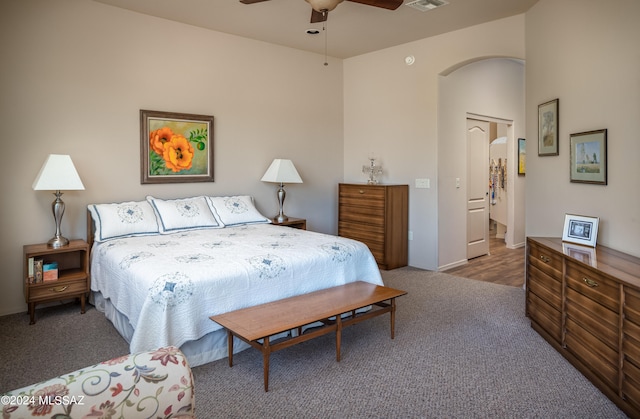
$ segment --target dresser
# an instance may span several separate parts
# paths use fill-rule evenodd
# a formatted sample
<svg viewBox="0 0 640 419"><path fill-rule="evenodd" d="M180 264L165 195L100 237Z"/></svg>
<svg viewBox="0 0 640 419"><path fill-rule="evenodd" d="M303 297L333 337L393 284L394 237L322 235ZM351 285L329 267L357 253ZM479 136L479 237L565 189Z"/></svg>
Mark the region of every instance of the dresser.
<svg viewBox="0 0 640 419"><path fill-rule="evenodd" d="M631 417L640 417L640 258L625 254L603 246L592 248L563 242L560 238L528 237L527 241L526 282L526 312L531 321L531 326L605 394Z"/></svg>
<svg viewBox="0 0 640 419"><path fill-rule="evenodd" d="M408 265L408 185L351 184L341 183L339 187L339 205L338 232L339 236L350 238L363 242L368 246L380 268L386 271Z"/></svg>

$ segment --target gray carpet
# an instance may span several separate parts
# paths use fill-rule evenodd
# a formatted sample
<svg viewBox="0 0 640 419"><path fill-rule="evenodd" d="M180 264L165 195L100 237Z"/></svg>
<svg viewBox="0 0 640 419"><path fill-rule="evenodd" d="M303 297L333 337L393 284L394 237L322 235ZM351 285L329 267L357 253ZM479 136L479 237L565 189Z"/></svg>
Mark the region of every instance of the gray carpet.
<svg viewBox="0 0 640 419"><path fill-rule="evenodd" d="M536 333L530 328L528 319L524 316L525 298L523 289L470 280L411 268L383 272L384 284L408 291L408 295L399 298L396 322L396 339L390 340L388 316L382 316L344 329L341 362L335 362L335 337L330 334L272 354L269 393L263 391L261 353L251 348L234 356L234 368L229 368L226 359L193 368L196 385L196 406L198 417L249 418L253 417L304 418L353 417L387 418L622 418L626 416ZM27 314L0 317L1 356L0 369L0 393L126 353L128 348L109 323L92 307L81 317L76 305L37 310L37 325L29 326Z"/></svg>

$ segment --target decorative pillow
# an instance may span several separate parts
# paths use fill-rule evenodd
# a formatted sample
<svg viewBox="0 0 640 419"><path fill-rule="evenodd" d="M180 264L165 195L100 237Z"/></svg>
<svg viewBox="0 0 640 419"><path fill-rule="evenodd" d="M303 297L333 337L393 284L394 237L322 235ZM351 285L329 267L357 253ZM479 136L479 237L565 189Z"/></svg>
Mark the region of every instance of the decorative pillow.
<svg viewBox="0 0 640 419"><path fill-rule="evenodd" d="M203 196L180 199L166 200L155 198L149 195L147 199L155 211L158 222L159 230L161 234L165 234L188 230L212 228L221 228L225 225L220 222L215 217L207 201Z"/></svg>
<svg viewBox="0 0 640 419"><path fill-rule="evenodd" d="M89 204L88 208L92 215L95 227L94 240L98 242L105 241L111 239L134 236L158 234L159 230L154 211L150 204L146 201L116 203L106 204Z"/></svg>
<svg viewBox="0 0 640 419"><path fill-rule="evenodd" d="M255 208L252 196L228 196L226 197L208 197L212 207L216 214L218 219L226 226L254 223L268 223L272 221L265 217Z"/></svg>

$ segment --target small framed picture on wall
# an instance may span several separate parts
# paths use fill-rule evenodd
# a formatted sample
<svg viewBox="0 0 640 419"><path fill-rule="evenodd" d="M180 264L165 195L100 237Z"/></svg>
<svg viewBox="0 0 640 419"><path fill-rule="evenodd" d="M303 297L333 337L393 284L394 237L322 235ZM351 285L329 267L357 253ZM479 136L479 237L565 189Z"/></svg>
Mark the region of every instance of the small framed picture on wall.
<svg viewBox="0 0 640 419"><path fill-rule="evenodd" d="M571 182L607 185L607 129L572 134L570 136L570 180Z"/></svg>
<svg viewBox="0 0 640 419"><path fill-rule="evenodd" d="M525 175L526 171L526 140L523 138L518 138L518 175Z"/></svg>
<svg viewBox="0 0 640 419"><path fill-rule="evenodd" d="M558 142L559 128L559 99L555 99L538 106L538 156L548 156L559 155L559 146Z"/></svg>

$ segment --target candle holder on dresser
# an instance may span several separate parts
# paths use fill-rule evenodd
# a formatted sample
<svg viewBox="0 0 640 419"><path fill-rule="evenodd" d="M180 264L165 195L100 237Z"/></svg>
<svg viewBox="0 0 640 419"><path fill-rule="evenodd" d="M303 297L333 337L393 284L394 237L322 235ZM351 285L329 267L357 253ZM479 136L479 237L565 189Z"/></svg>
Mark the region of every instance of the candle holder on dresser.
<svg viewBox="0 0 640 419"><path fill-rule="evenodd" d="M383 171L382 166L375 164L375 158L369 157L370 163L371 164L362 166L362 172L368 175L367 184L378 184L378 179L377 181L376 176L382 175Z"/></svg>

